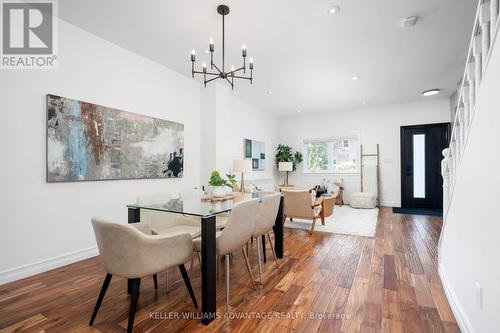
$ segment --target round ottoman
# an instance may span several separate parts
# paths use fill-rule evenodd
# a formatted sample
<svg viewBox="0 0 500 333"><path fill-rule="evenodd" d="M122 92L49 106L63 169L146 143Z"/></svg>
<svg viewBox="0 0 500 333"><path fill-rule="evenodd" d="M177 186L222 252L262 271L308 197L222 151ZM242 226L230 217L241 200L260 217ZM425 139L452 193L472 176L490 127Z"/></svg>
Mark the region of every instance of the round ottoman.
<svg viewBox="0 0 500 333"><path fill-rule="evenodd" d="M366 209L371 208L375 208L376 206L376 200L375 196L368 193L360 192L356 193L351 194L350 199L350 206L354 208L364 208Z"/></svg>

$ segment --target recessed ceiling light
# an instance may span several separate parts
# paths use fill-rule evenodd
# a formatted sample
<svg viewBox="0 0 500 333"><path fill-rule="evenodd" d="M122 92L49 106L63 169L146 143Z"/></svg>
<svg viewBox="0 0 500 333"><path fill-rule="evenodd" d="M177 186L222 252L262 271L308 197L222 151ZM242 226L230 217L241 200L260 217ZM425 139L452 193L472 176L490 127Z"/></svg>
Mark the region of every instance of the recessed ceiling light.
<svg viewBox="0 0 500 333"><path fill-rule="evenodd" d="M362 105L366 105L366 101L362 101Z"/></svg>
<svg viewBox="0 0 500 333"><path fill-rule="evenodd" d="M358 76L353 76L352 75L351 80L355 81L359 80L360 77Z"/></svg>
<svg viewBox="0 0 500 333"><path fill-rule="evenodd" d="M269 91L266 92L270 95L274 94L273 93L273 92L269 90Z"/></svg>
<svg viewBox="0 0 500 333"><path fill-rule="evenodd" d="M429 90L422 92L422 95L425 96L432 96L440 93L440 89L433 89Z"/></svg>
<svg viewBox="0 0 500 333"><path fill-rule="evenodd" d="M331 15L336 14L340 12L340 7L338 6L334 6L330 8L329 11L329 12Z"/></svg>
<svg viewBox="0 0 500 333"><path fill-rule="evenodd" d="M301 113L301 110L297 110L297 113Z"/></svg>

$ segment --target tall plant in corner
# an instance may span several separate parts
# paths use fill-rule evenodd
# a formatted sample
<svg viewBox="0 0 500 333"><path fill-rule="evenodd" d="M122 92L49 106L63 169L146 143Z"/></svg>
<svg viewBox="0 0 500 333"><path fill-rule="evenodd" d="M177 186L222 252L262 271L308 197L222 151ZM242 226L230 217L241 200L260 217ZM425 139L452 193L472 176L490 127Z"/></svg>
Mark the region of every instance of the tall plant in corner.
<svg viewBox="0 0 500 333"><path fill-rule="evenodd" d="M303 156L301 152L297 151L294 152L290 146L279 144L277 148L276 155L275 154L276 161L276 165L278 166L280 161L281 162L292 162L293 167L293 171L296 171L297 166L303 161Z"/></svg>

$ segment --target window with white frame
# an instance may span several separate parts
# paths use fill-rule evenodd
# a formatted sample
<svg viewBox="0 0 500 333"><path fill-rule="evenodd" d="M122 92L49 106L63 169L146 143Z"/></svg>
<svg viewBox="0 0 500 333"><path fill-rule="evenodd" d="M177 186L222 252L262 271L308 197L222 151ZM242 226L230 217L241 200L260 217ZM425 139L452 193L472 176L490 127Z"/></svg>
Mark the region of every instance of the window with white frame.
<svg viewBox="0 0 500 333"><path fill-rule="evenodd" d="M330 139L320 140L308 140L304 141L304 160L303 167L305 173L359 173L359 137L354 136Z"/></svg>

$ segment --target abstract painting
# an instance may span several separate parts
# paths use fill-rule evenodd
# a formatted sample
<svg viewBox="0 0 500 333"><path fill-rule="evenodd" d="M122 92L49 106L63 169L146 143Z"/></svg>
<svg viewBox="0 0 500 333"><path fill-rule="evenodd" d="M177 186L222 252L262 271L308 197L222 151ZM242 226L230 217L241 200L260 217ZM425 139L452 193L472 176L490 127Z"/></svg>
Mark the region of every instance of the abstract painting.
<svg viewBox="0 0 500 333"><path fill-rule="evenodd" d="M244 158L250 160L252 164L252 170L259 171L264 170L265 160L265 143L259 141L248 139L244 139Z"/></svg>
<svg viewBox="0 0 500 333"><path fill-rule="evenodd" d="M118 110L111 108L53 95L47 95L47 182L64 182L127 179L160 178L175 178L183 176L183 166L184 124Z"/></svg>

